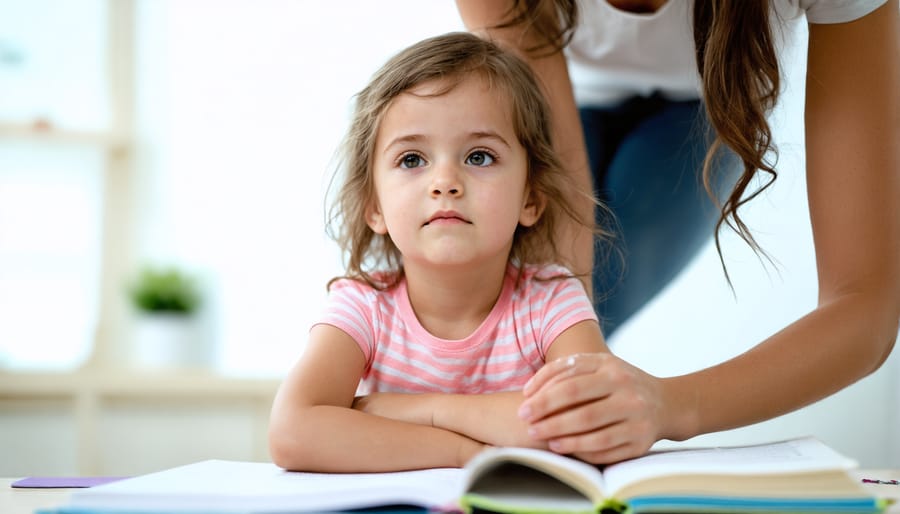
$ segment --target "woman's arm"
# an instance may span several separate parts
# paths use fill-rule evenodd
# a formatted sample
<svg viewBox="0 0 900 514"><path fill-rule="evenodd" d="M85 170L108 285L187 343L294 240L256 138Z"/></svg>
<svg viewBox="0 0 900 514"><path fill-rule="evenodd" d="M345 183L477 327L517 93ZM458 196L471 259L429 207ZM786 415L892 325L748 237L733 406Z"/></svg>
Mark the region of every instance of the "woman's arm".
<svg viewBox="0 0 900 514"><path fill-rule="evenodd" d="M563 164L573 178L575 185L592 196L593 188L579 114L575 103L565 57L561 50L548 55L546 51L528 53L525 49L533 47L540 41L534 32L525 32L521 26L498 29L493 28L508 19L513 2L509 0L457 0L457 6L463 21L469 31L488 37L519 55L529 64L542 88L545 97L550 107L552 117L554 144ZM593 233L587 228L567 220L565 225L561 227L559 241L572 241L571 246L560 245L569 268L582 277L588 295L593 296L590 274L593 268ZM574 194L571 200L586 220L594 220L594 205L588 200ZM547 16L555 17L555 12L548 12Z"/></svg>
<svg viewBox="0 0 900 514"><path fill-rule="evenodd" d="M749 351L727 362L692 374L659 380L610 359L586 359L568 380L555 379L564 367L559 362L545 367L525 391L534 429L561 452L574 452L594 462L609 462L643 453L648 439L685 439L695 435L748 425L798 409L836 392L878 369L892 350L900 321L900 217L895 206L900 196L900 35L897 1L889 0L885 5L861 19L849 23L810 26L806 110L807 182L818 272L819 300L814 310ZM638 392L645 398L631 406L630 417L621 416L614 424L565 417L575 399L610 390L611 370L620 370L626 387ZM613 436L629 435L625 441Z"/></svg>
<svg viewBox="0 0 900 514"><path fill-rule="evenodd" d="M365 412L394 419L446 429L494 446L517 446L547 448L547 441L536 439L529 434L527 424L518 415L523 398L521 391L476 395L430 393L412 394L377 393L356 399L354 407ZM547 362L582 353L609 353L600 331L599 324L594 321L582 321L562 332L553 343L547 353Z"/></svg>
<svg viewBox="0 0 900 514"><path fill-rule="evenodd" d="M358 472L402 470L432 467L461 467L473 456L484 448L484 444L447 430L375 416L352 409L353 397L365 364L364 356L354 341L343 331L329 325L318 325L311 330L310 339L302 357L291 371L277 393L270 416L269 443L271 457L276 464L290 470L329 472Z"/></svg>
<svg viewBox="0 0 900 514"><path fill-rule="evenodd" d="M900 216L895 206L900 196L900 33L897 1L891 0L871 14L850 23L810 26L806 94L806 152L808 197L815 246L819 293L816 309L736 360L686 379L682 385L697 385L699 389L692 428L686 435L715 431L757 422L800 408L834 393L878 369L890 353L896 339L900 317Z"/></svg>

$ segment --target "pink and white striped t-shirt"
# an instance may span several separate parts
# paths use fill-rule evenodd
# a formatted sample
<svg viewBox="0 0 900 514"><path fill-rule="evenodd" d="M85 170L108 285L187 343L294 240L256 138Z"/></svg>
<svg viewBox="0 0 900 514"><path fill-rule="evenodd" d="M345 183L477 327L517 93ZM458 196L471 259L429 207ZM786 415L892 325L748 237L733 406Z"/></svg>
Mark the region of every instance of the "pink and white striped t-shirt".
<svg viewBox="0 0 900 514"><path fill-rule="evenodd" d="M379 291L360 281L341 279L332 284L324 313L316 324L330 324L344 331L356 341L366 358L367 363L358 394L374 392L436 392L473 394L517 390L545 363L546 352L559 334L576 323L586 320L597 321L597 317L579 280L572 278L540 280L536 277L551 277L569 273L561 267L525 268L522 279L516 288L516 268L510 266L500 295L490 314L470 336L460 340L448 340L435 337L420 324L409 302L405 278L398 286L387 291Z"/></svg>

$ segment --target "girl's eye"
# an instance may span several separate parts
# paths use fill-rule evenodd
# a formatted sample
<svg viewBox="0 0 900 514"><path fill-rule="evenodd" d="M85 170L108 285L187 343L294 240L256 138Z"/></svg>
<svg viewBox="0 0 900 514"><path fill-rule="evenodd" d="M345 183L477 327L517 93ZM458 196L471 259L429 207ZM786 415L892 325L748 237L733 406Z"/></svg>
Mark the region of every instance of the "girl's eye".
<svg viewBox="0 0 900 514"><path fill-rule="evenodd" d="M466 164L477 166L487 166L491 165L494 161L494 157L488 153L484 151L475 151L470 154L466 159Z"/></svg>
<svg viewBox="0 0 900 514"><path fill-rule="evenodd" d="M410 153L405 155L401 157L399 164L401 168L414 168L422 166L424 163L424 161L420 155Z"/></svg>

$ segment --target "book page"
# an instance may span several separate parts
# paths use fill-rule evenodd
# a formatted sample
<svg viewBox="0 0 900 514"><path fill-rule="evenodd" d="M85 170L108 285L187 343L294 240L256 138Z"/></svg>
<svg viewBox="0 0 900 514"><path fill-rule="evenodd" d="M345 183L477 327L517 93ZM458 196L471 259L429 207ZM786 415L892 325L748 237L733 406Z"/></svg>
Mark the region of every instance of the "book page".
<svg viewBox="0 0 900 514"><path fill-rule="evenodd" d="M641 480L671 475L770 475L804 473L832 470L848 470L857 466L854 461L838 453L817 439L809 437L773 443L745 446L663 450L652 452L646 456L609 466L604 471L607 487L612 491L617 491L628 485Z"/></svg>
<svg viewBox="0 0 900 514"><path fill-rule="evenodd" d="M467 481L464 487L466 491L472 490L472 486L481 480L483 485L491 482L482 480L494 470L503 468L505 464L516 464L537 470L562 482L595 505L601 503L605 496L604 478L597 467L575 459L544 450L510 447L498 447L483 451L470 461L465 468L468 473ZM515 494L530 489L535 492L535 482L540 480L540 475L530 475L528 487L521 487L513 482L508 488ZM546 490L564 491L556 487L551 484L547 484ZM495 483L490 486L493 495L499 493Z"/></svg>
<svg viewBox="0 0 900 514"><path fill-rule="evenodd" d="M141 510L164 513L197 511L226 513L241 512L295 512L349 509L388 505L415 505L425 507L442 507L456 504L463 479L463 470L445 468L389 473L335 474L288 472L270 463L209 460L74 492L71 497L71 505L87 509Z"/></svg>
<svg viewBox="0 0 900 514"><path fill-rule="evenodd" d="M583 493L571 487L564 481L525 465L510 463L505 463L491 468L470 486L462 500L463 506L476 507L485 511L530 513L537 512L584 512L588 513L596 511L596 504Z"/></svg>

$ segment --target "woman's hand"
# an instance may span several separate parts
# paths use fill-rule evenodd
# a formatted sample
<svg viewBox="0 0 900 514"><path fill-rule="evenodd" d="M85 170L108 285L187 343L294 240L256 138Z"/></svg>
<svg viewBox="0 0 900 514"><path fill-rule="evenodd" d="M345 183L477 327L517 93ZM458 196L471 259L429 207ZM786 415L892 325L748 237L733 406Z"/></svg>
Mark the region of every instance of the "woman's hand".
<svg viewBox="0 0 900 514"><path fill-rule="evenodd" d="M551 450L563 454L571 454L583 460L594 463L611 463L644 454L660 437L662 432L664 405L662 381L644 372L609 353L583 353L564 357L547 363L526 385L523 392L526 398L519 410L518 415L529 424L528 432L531 437L547 442Z"/></svg>

